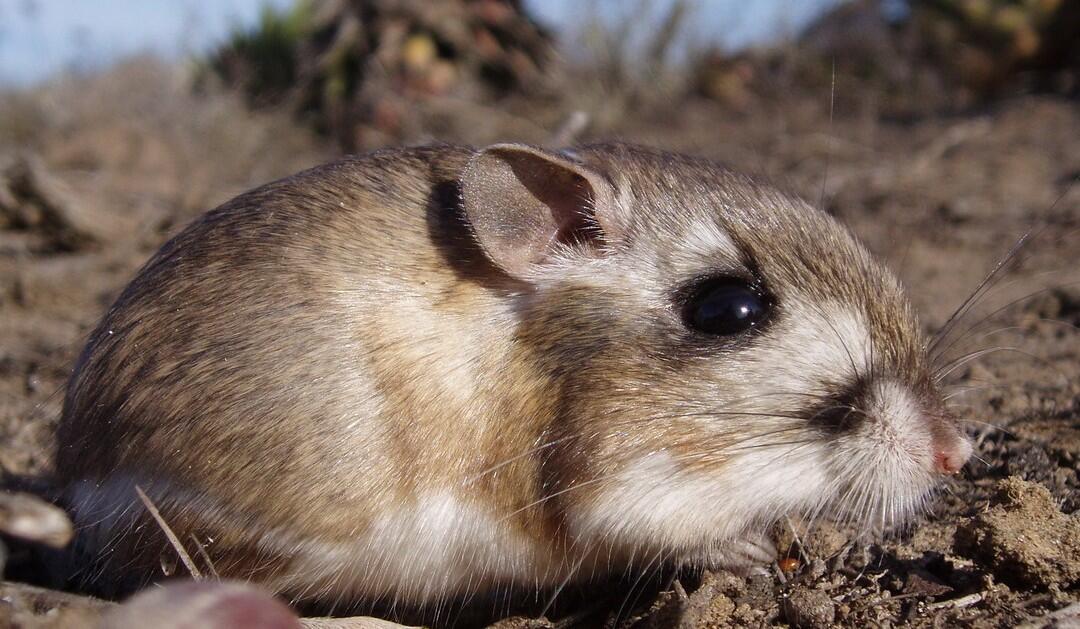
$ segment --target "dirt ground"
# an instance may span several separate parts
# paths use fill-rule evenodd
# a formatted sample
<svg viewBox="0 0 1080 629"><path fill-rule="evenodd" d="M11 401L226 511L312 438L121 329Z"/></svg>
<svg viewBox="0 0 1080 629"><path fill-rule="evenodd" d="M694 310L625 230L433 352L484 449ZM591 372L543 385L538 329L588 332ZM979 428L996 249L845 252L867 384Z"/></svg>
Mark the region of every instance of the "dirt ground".
<svg viewBox="0 0 1080 629"><path fill-rule="evenodd" d="M837 214L902 276L930 334L936 331L1023 234L1031 235L962 321L947 356L963 358L950 373L951 400L976 442L976 457L939 494L932 513L914 527L882 542L830 524L806 533L778 532L785 558L768 573L743 579L726 573L674 577L619 590L591 605L562 612L561 620L508 619L499 626L622 626L663 627L763 626L1050 627L1079 621L1080 567L1080 160L1080 102L1052 96L1016 98L958 116L885 120L840 85L831 121L828 92L732 114L712 103L690 100L668 109L603 121L586 131L581 140L615 137L712 157L776 182ZM278 113L252 113L226 95L193 96L181 71L142 60L93 78L61 81L32 91L0 94L0 468L9 487L49 472L51 432L60 412L64 382L85 337L112 299L159 244L197 214L252 186L334 157L333 148ZM568 110L498 128L490 125L439 139L484 142L493 139L539 141ZM31 551L10 540L7 579L35 578L20 564Z"/></svg>

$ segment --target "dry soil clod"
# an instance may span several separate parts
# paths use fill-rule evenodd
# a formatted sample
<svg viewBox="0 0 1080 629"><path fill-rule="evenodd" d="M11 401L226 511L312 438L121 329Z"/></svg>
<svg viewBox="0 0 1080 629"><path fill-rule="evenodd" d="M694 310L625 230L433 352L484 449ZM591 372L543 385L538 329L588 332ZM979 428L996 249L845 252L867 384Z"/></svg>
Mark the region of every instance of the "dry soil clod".
<svg viewBox="0 0 1080 629"><path fill-rule="evenodd" d="M998 580L1015 587L1030 589L1066 588L1080 580L1080 516L1063 514L1045 487L1013 476L1000 482L988 510L961 523L956 532L954 543L956 552L973 560L993 573Z"/></svg>
<svg viewBox="0 0 1080 629"><path fill-rule="evenodd" d="M807 628L827 627L835 621L836 610L833 602L825 591L802 588L796 588L783 600L781 607L784 619L794 627Z"/></svg>

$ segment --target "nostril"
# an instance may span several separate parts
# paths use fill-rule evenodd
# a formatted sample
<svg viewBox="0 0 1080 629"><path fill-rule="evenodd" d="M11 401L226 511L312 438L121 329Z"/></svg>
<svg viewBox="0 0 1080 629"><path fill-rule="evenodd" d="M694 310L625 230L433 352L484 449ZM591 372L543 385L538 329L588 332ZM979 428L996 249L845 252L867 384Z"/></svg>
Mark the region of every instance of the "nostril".
<svg viewBox="0 0 1080 629"><path fill-rule="evenodd" d="M939 447L935 450L934 461L935 469L939 472L945 474L955 474L961 469L968 459L972 450L970 443L962 437L958 437L946 447Z"/></svg>
<svg viewBox="0 0 1080 629"><path fill-rule="evenodd" d="M939 449L935 454L934 458L936 472L947 474L955 474L959 469L959 467L954 459L947 453Z"/></svg>

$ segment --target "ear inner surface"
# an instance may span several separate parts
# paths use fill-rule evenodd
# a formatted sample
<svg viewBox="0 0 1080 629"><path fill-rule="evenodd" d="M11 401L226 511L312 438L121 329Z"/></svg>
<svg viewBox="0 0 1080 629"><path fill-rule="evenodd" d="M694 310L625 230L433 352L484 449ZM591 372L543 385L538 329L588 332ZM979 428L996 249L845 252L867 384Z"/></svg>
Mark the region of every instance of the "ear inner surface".
<svg viewBox="0 0 1080 629"><path fill-rule="evenodd" d="M589 245L603 235L594 213L598 200L611 198L607 191L597 189L607 185L598 175L564 158L532 147L511 144L493 146L483 150L471 161L461 179L463 205L473 231L489 258L509 274L520 277L549 256L555 243Z"/></svg>

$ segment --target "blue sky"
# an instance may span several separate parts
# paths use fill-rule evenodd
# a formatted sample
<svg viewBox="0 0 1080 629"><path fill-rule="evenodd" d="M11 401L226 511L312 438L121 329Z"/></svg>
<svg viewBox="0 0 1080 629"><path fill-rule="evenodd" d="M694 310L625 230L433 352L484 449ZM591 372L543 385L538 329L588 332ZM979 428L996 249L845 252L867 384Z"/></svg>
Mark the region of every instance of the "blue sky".
<svg viewBox="0 0 1080 629"><path fill-rule="evenodd" d="M27 85L65 69L86 70L99 67L126 55L150 51L167 58L177 58L211 48L237 27L254 23L263 5L286 6L293 0L0 0L0 85ZM838 0L697 0L692 27L695 41L713 41L735 49L793 31ZM560 29L571 29L582 20L582 0L525 0L538 17ZM640 0L592 0L601 10L615 14L638 8ZM659 14L672 0L653 0L646 4Z"/></svg>

